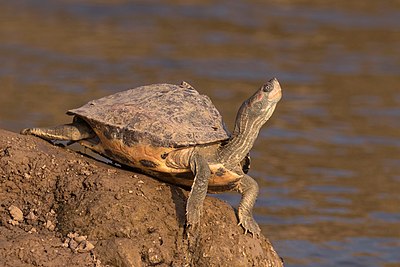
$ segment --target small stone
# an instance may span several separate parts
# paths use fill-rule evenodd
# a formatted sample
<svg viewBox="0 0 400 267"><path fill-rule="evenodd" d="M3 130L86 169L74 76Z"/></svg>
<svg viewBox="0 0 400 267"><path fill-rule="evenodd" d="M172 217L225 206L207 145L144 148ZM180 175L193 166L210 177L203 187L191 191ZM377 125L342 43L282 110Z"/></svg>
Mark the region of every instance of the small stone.
<svg viewBox="0 0 400 267"><path fill-rule="evenodd" d="M46 228L51 231L54 231L55 227L55 225L49 220L48 219L44 225L45 227Z"/></svg>
<svg viewBox="0 0 400 267"><path fill-rule="evenodd" d="M10 214L14 221L21 222L23 221L23 212L17 207L13 205L11 205L8 209L10 213Z"/></svg>
<svg viewBox="0 0 400 267"><path fill-rule="evenodd" d="M19 225L19 222L15 220L11 219L7 222L10 224L14 226Z"/></svg>
<svg viewBox="0 0 400 267"><path fill-rule="evenodd" d="M28 220L36 221L37 220L37 216L35 215L33 211L30 211L28 215L26 217L27 221Z"/></svg>
<svg viewBox="0 0 400 267"><path fill-rule="evenodd" d="M133 190L129 190L128 193L132 194L133 192Z"/></svg>
<svg viewBox="0 0 400 267"><path fill-rule="evenodd" d="M147 228L147 232L149 233L153 233L156 232L157 229L155 227L151 226Z"/></svg>
<svg viewBox="0 0 400 267"><path fill-rule="evenodd" d="M107 172L109 174L115 174L117 171L113 169L108 169Z"/></svg>
<svg viewBox="0 0 400 267"><path fill-rule="evenodd" d="M78 242L77 243L74 239L70 239L72 240L69 240L68 247L73 250L75 250L78 246L79 245Z"/></svg>
<svg viewBox="0 0 400 267"><path fill-rule="evenodd" d="M119 192L115 194L114 197L115 199L120 200L122 198L122 194Z"/></svg>
<svg viewBox="0 0 400 267"><path fill-rule="evenodd" d="M88 251L92 250L95 246L90 242L88 241L86 241L86 245L85 249Z"/></svg>
<svg viewBox="0 0 400 267"><path fill-rule="evenodd" d="M31 178L31 175L27 173L24 173L24 178L29 179Z"/></svg>
<svg viewBox="0 0 400 267"><path fill-rule="evenodd" d="M81 243L81 242L86 240L87 238L87 236L77 236L73 238L75 239L74 240L79 243Z"/></svg>
<svg viewBox="0 0 400 267"><path fill-rule="evenodd" d="M71 232L67 234L67 237L71 239L75 238L76 237L80 235L76 233Z"/></svg>
<svg viewBox="0 0 400 267"><path fill-rule="evenodd" d="M93 249L94 245L90 242L87 240L87 236L81 235L77 234L79 233L73 233L71 232L67 234L67 237L64 242L62 246L65 247L69 247L72 251L82 253L87 252Z"/></svg>
<svg viewBox="0 0 400 267"><path fill-rule="evenodd" d="M81 171L81 175L82 174L86 176L89 176L93 173L89 170L84 169L84 170Z"/></svg>
<svg viewBox="0 0 400 267"><path fill-rule="evenodd" d="M155 265L160 264L164 262L164 260L161 254L161 251L157 248L149 248L148 253L148 259L151 265Z"/></svg>
<svg viewBox="0 0 400 267"><path fill-rule="evenodd" d="M82 253L87 252L93 249L94 247L94 245L90 242L86 240L85 240L81 242L76 249L77 252Z"/></svg>
<svg viewBox="0 0 400 267"><path fill-rule="evenodd" d="M66 238L61 246L66 248L70 247L69 246L70 239L68 238Z"/></svg>

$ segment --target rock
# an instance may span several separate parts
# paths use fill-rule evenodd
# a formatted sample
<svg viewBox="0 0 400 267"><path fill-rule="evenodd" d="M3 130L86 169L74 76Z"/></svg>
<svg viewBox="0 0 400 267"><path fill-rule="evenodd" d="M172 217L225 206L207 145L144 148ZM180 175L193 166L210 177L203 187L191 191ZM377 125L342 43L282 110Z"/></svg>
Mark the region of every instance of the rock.
<svg viewBox="0 0 400 267"><path fill-rule="evenodd" d="M145 256L152 267L153 266L163 263L164 261L163 257L159 248L157 247L153 248L149 248L145 254Z"/></svg>
<svg viewBox="0 0 400 267"><path fill-rule="evenodd" d="M35 215L33 211L30 211L28 215L26 217L27 220L36 221L37 220L37 216Z"/></svg>
<svg viewBox="0 0 400 267"><path fill-rule="evenodd" d="M83 252L87 252L92 250L92 248L93 250L95 246L89 241L85 240L85 244L83 248Z"/></svg>
<svg viewBox="0 0 400 267"><path fill-rule="evenodd" d="M45 227L46 228L51 231L54 231L55 227L55 225L49 220L48 219L44 225Z"/></svg>
<svg viewBox="0 0 400 267"><path fill-rule="evenodd" d="M74 240L79 243L84 242L82 241L86 241L87 237L88 236L77 236L73 238L75 239Z"/></svg>
<svg viewBox="0 0 400 267"><path fill-rule="evenodd" d="M72 233L72 232L67 234L67 237L64 242L62 246L70 248L73 252L77 252L82 253L91 251L95 247L91 242L87 240L87 236L81 235L77 233Z"/></svg>
<svg viewBox="0 0 400 267"><path fill-rule="evenodd" d="M23 213L19 208L13 205L11 205L8 209L10 214L12 218L13 219L8 222L13 225L17 225L21 222L22 222L24 218Z"/></svg>
<svg viewBox="0 0 400 267"><path fill-rule="evenodd" d="M9 210L0 209L0 220L7 222L11 215L10 224L19 226L14 227L6 223L0 223L0 266L62 266L66 263L71 266L99 266L100 262L105 266L276 266L284 266L268 239L262 235L256 239L249 234L244 234L242 228L238 226L235 212L229 204L207 195L204 205L204 213L196 240L191 247L185 236L185 209L188 192L178 187L160 182L150 177L119 168L85 157L66 148L56 147L34 136L24 136L9 132L0 129L0 177L4 177L0 185L0 203ZM30 211L25 220L21 210ZM23 174L29 172L29 177Z"/></svg>

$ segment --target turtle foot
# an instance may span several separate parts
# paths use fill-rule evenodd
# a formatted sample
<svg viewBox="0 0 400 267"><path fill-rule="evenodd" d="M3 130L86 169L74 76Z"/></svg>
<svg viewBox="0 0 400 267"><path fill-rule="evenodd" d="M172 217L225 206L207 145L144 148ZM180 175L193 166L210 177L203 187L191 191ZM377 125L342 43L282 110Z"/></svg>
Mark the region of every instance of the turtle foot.
<svg viewBox="0 0 400 267"><path fill-rule="evenodd" d="M261 232L261 230L259 226L252 216L245 216L241 215L239 219L239 225L240 225L244 228L245 232L245 235L248 231L249 232L253 235L253 238L255 235L259 236Z"/></svg>

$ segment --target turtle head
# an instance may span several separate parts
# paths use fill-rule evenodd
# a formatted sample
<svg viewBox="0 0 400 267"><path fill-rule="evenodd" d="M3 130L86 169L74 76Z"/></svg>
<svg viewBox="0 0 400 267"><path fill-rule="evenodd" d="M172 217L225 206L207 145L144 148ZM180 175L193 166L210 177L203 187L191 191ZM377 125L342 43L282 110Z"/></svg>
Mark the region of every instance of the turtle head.
<svg viewBox="0 0 400 267"><path fill-rule="evenodd" d="M280 85L277 79L273 78L259 88L249 99L244 102L238 115L238 120L240 115L245 115L240 113L246 112L250 119L258 117L266 117L267 120L272 114L277 102L281 99L282 94Z"/></svg>
<svg viewBox="0 0 400 267"><path fill-rule="evenodd" d="M238 112L236 120L236 125L235 130L236 134L247 132L248 130L253 131L258 131L261 127L272 115L275 109L276 105L282 97L281 87L277 79L275 77L260 87L252 96L243 103ZM246 129L243 127L253 127L253 129Z"/></svg>

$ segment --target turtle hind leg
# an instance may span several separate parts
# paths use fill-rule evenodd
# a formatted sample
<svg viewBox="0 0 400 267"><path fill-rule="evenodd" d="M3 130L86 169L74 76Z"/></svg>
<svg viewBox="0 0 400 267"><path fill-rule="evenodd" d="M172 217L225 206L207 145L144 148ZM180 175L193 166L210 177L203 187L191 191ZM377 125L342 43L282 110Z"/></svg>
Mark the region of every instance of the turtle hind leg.
<svg viewBox="0 0 400 267"><path fill-rule="evenodd" d="M259 226L254 219L252 214L252 210L256 200L259 190L257 182L251 177L245 174L241 180L237 190L242 194L242 198L239 205L238 210L239 224L245 229L245 233L250 231L253 235L259 235L261 231Z"/></svg>
<svg viewBox="0 0 400 267"><path fill-rule="evenodd" d="M73 123L61 125L53 127L33 128L27 128L22 130L20 134L30 135L34 135L42 138L46 140L53 140L72 141L76 141L84 139L91 138L95 136L95 134L92 129L87 123L82 120L75 117Z"/></svg>

